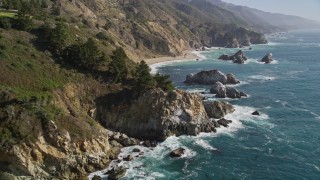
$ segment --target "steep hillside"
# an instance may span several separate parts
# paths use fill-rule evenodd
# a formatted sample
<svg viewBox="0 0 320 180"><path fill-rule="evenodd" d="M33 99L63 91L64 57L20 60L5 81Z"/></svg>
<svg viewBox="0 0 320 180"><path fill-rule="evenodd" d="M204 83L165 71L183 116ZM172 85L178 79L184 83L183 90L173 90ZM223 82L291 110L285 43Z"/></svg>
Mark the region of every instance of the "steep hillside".
<svg viewBox="0 0 320 180"><path fill-rule="evenodd" d="M229 3L226 3L220 0L208 0L214 5L224 9L232 12L239 18L246 21L250 27L258 31L267 33L274 32L303 29L310 28L320 28L320 23L308 19L295 16L285 15L278 13L271 13L244 6L240 6Z"/></svg>
<svg viewBox="0 0 320 180"><path fill-rule="evenodd" d="M248 27L246 21L239 18L229 11L223 9L213 5L204 0L190 1L171 0L161 1L152 0L116 1L109 0L105 1L98 0L88 1L78 1L58 0L56 4L61 10L60 15L72 23L81 26L85 25L98 32L99 31L107 33L112 38L116 45L122 45L133 59L148 57L168 55L176 55L187 49L200 47L203 45L211 46L219 44L221 46L227 46L227 44L217 43L211 40L213 32L225 34L225 33L234 31L238 26Z"/></svg>

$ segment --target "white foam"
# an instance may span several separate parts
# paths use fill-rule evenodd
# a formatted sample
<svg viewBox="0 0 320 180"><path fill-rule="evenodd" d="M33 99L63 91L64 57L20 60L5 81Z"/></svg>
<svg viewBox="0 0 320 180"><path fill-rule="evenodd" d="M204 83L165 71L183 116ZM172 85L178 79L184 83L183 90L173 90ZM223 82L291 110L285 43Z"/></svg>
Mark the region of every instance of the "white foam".
<svg viewBox="0 0 320 180"><path fill-rule="evenodd" d="M151 74L155 74L157 73L159 68L162 67L172 64L179 62L181 62L194 61L191 59L184 59L182 60L176 60L168 61L157 63L150 65L149 66L151 69Z"/></svg>
<svg viewBox="0 0 320 180"><path fill-rule="evenodd" d="M254 76L250 76L248 77L252 79L263 80L274 80L278 78L270 76L258 75L252 75Z"/></svg>
<svg viewBox="0 0 320 180"><path fill-rule="evenodd" d="M215 150L215 151L219 149L212 147L209 143L202 139L196 139L195 144L199 145L200 146L205 149L210 150Z"/></svg>
<svg viewBox="0 0 320 180"><path fill-rule="evenodd" d="M238 84L229 84L226 86L231 87L238 87L244 85L251 84L249 82L245 81L240 81L240 83Z"/></svg>
<svg viewBox="0 0 320 180"><path fill-rule="evenodd" d="M197 59L206 59L207 57L202 54L202 51L192 51L192 54L197 55L195 56L200 57Z"/></svg>

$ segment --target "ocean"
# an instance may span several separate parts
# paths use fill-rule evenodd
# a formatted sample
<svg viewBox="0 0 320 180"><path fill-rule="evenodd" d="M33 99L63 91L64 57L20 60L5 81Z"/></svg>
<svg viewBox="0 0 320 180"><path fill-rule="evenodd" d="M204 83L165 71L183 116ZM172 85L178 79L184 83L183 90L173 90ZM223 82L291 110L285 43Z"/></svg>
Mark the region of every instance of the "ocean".
<svg viewBox="0 0 320 180"><path fill-rule="evenodd" d="M123 179L163 179L182 180L249 179L257 180L261 179L304 180L320 180L320 30L310 31L292 31L281 37L268 37L270 43L265 45L253 45L251 51L247 48L242 49L249 59L245 64L241 65L217 59L222 53L233 54L240 49L214 49L201 52L202 60L178 61L171 63L164 63L153 66L158 72L169 75L177 88L193 92L209 92L210 86L196 85L187 85L183 83L187 74L208 70L217 69L225 73L233 73L241 82L236 88L248 94L248 98L234 99L223 99L234 105L236 109L234 113L227 115L226 119L234 120L230 127L217 129L217 133L203 133L195 137L189 136L171 137L153 149L138 147L144 151L144 156L140 157L129 162L123 162L128 169L127 174ZM169 152L178 147L186 148L186 153L182 158L173 159L168 156ZM265 64L258 62L270 51L276 61L270 64ZM122 156L128 154L134 147L123 148ZM255 117L250 114L257 109L263 115ZM208 95L207 99L214 100L213 96Z"/></svg>

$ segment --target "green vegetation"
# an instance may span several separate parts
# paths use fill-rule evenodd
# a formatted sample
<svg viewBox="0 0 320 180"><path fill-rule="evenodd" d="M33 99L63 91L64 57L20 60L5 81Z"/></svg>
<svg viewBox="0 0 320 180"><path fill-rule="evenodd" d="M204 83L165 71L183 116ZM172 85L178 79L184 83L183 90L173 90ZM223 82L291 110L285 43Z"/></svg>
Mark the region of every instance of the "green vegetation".
<svg viewBox="0 0 320 180"><path fill-rule="evenodd" d="M14 18L16 15L16 13L10 12L6 12L0 11L0 18Z"/></svg>
<svg viewBox="0 0 320 180"><path fill-rule="evenodd" d="M118 83L119 82L126 80L129 74L129 69L127 66L127 62L125 61L129 61L129 59L126 54L123 48L117 48L117 49L113 51L111 58L112 59L109 65L109 70L113 77L114 82Z"/></svg>
<svg viewBox="0 0 320 180"><path fill-rule="evenodd" d="M64 61L78 67L89 70L98 70L107 60L106 55L99 50L96 42L94 39L90 38L87 42L83 43L78 43L70 46L64 49L62 53L62 58L63 56Z"/></svg>

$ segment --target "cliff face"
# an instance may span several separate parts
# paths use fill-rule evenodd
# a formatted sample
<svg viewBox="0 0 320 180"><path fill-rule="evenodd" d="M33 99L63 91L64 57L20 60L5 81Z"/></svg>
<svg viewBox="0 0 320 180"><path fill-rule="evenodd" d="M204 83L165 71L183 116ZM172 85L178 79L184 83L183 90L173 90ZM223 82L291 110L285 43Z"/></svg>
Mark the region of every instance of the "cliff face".
<svg viewBox="0 0 320 180"><path fill-rule="evenodd" d="M266 42L262 34L254 33L251 27L248 27L245 21L238 18L231 12L218 7L204 0L194 1L166 0L168 1L148 0L120 1L107 0L79 1L60 0L56 3L61 9L61 16L78 26L82 24L91 28L91 32L102 32L107 33L115 45L120 45L124 47L131 58L138 60L142 58L167 55L178 55L184 50L192 48L198 48L202 46L237 47L244 45L263 43ZM246 27L245 32L239 33L238 27ZM262 41L257 40L256 36L261 36Z"/></svg>
<svg viewBox="0 0 320 180"><path fill-rule="evenodd" d="M68 179L79 179L87 176L88 173L101 169L107 166L110 157L117 153L109 144L108 140L108 136L105 129L84 113L85 106L80 106L80 102L85 104L81 98L81 93L76 89L74 85L69 85L62 91L57 91L52 100L45 98L41 100L23 101L16 99L13 93L9 91L1 91L1 104L0 117L1 121L0 174L0 178L9 179L12 177L33 178L37 179L54 177ZM60 111L56 115L52 114L55 111ZM45 108L58 108L48 110Z"/></svg>
<svg viewBox="0 0 320 180"><path fill-rule="evenodd" d="M155 140L163 140L169 136L174 135L196 135L200 132L210 132L215 131L215 127L213 121L209 119L205 108L203 104L203 97L199 94L192 94L181 90L177 90L169 92L165 92L161 90L157 89L146 93L129 105L119 105L109 109L102 104L98 104L97 109L97 119L108 128L128 134L130 136L144 139Z"/></svg>

